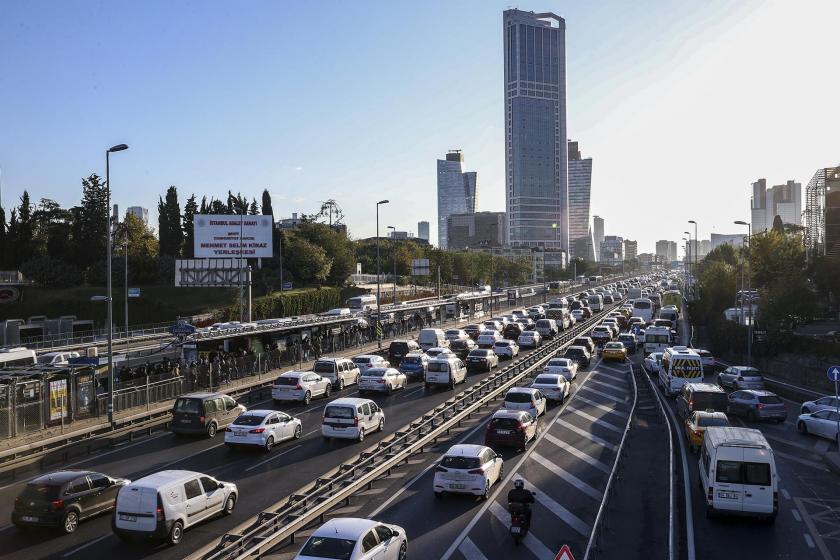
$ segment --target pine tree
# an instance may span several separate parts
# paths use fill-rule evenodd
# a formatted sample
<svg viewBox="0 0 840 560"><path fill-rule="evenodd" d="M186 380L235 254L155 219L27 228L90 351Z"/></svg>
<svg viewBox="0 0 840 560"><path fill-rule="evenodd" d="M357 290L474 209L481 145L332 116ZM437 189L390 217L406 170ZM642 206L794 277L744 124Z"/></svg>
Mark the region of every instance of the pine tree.
<svg viewBox="0 0 840 560"><path fill-rule="evenodd" d="M18 246L16 242L19 234L18 227L17 209L13 208L10 215L7 238L7 255L6 266L11 269L17 269L20 264L17 253Z"/></svg>
<svg viewBox="0 0 840 560"><path fill-rule="evenodd" d="M207 214L209 211L209 209L206 196L205 195L202 199L200 207L200 214Z"/></svg>
<svg viewBox="0 0 840 560"><path fill-rule="evenodd" d="M274 216L272 204L271 196L267 188L262 192L262 214Z"/></svg>
<svg viewBox="0 0 840 560"><path fill-rule="evenodd" d="M177 258L180 257L184 239L184 233L182 229L180 206L178 202L177 188L171 185L167 190L165 199L159 199L159 228L160 254L170 256Z"/></svg>
<svg viewBox="0 0 840 560"><path fill-rule="evenodd" d="M83 195L78 215L80 238L75 240L76 253L75 260L80 268L86 268L106 258L108 227L108 203L107 188L102 178L94 173L87 178L82 180Z"/></svg>
<svg viewBox="0 0 840 560"><path fill-rule="evenodd" d="M5 214L5 210L0 206L0 267L7 268L6 251L6 232L7 228Z"/></svg>
<svg viewBox="0 0 840 560"><path fill-rule="evenodd" d="M193 193L188 199L184 207L183 224L184 243L182 253L184 258L194 258L194 216L198 210L198 206L196 202L196 197ZM202 200L202 208L206 201Z"/></svg>
<svg viewBox="0 0 840 560"><path fill-rule="evenodd" d="M259 215L260 213L259 205L257 203L255 199L252 199L252 201L249 207L248 212L249 215Z"/></svg>

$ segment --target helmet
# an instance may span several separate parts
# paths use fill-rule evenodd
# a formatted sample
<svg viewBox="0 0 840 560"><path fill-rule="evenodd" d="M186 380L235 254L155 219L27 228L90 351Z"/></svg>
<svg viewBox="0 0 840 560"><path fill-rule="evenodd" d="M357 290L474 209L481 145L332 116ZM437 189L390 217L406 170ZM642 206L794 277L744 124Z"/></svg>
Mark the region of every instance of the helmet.
<svg viewBox="0 0 840 560"><path fill-rule="evenodd" d="M515 488L518 489L524 489L524 480L522 479L517 479L514 483Z"/></svg>

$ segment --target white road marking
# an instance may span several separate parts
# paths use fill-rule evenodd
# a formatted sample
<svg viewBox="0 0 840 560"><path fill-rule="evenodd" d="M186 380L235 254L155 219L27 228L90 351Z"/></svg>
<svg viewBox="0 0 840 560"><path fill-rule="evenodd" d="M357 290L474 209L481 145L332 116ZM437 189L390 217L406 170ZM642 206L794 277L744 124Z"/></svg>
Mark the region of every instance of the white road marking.
<svg viewBox="0 0 840 560"><path fill-rule="evenodd" d="M294 446L268 458L253 465L245 469L245 472L248 472L256 468L276 459L297 449L303 445L299 444Z"/></svg>
<svg viewBox="0 0 840 560"><path fill-rule="evenodd" d="M793 516L797 522L801 522L802 520L801 516L799 513L798 509L794 508L790 511L792 511Z"/></svg>
<svg viewBox="0 0 840 560"><path fill-rule="evenodd" d="M544 492L537 492L535 497L536 501L551 511L555 515L561 519L567 524L584 536L589 536L592 530L590 526L550 497ZM520 475L517 477L522 479L527 486L536 487L525 479Z"/></svg>
<svg viewBox="0 0 840 560"><path fill-rule="evenodd" d="M624 430L610 423L605 421L601 418L595 417L583 411L571 406L568 406L567 410L584 418L595 424L600 425L608 429L617 433L623 433Z"/></svg>
<svg viewBox="0 0 840 560"><path fill-rule="evenodd" d="M576 398L581 401L589 405L605 412L605 413L617 415L623 418L627 418L628 414L624 412L593 401L584 397L578 393L575 394Z"/></svg>
<svg viewBox="0 0 840 560"><path fill-rule="evenodd" d="M627 396L619 397L603 391L594 388L590 386L586 386L581 389L583 389L601 396L610 400L616 404L628 401Z"/></svg>
<svg viewBox="0 0 840 560"><path fill-rule="evenodd" d="M771 434L764 434L766 439L779 442L785 445L793 447L813 454L815 450L811 447L791 440L786 438L782 438ZM740 422L742 426L746 427L746 425L742 422Z"/></svg>
<svg viewBox="0 0 840 560"><path fill-rule="evenodd" d="M785 489L783 488L780 490L784 498L788 500L790 499L790 495L788 491Z"/></svg>
<svg viewBox="0 0 840 560"><path fill-rule="evenodd" d="M573 475L543 456L534 451L532 458L556 475L591 497L597 500L601 500L603 496L602 492L594 488L585 482Z"/></svg>
<svg viewBox="0 0 840 560"><path fill-rule="evenodd" d="M831 444L827 439L819 439L814 443L813 448L818 452L822 454L828 451Z"/></svg>
<svg viewBox="0 0 840 560"><path fill-rule="evenodd" d="M828 468L824 464L804 459L785 453L775 450L774 455L790 461L796 462L803 465L807 466L826 472L830 472Z"/></svg>
<svg viewBox="0 0 840 560"><path fill-rule="evenodd" d="M622 374L613 376L619 379L624 380L626 379L627 369L622 369L616 366L607 365L606 363L602 363L596 371L599 373L603 373Z"/></svg>
<svg viewBox="0 0 840 560"><path fill-rule="evenodd" d="M461 543L458 548L459 552L464 556L466 560L488 560L469 537L466 537Z"/></svg>
<svg viewBox="0 0 840 560"><path fill-rule="evenodd" d="M617 450L617 446L597 436L566 421L562 417L557 420L557 424L563 426L567 429L587 438L596 443L604 447L613 451Z"/></svg>
<svg viewBox="0 0 840 560"><path fill-rule="evenodd" d="M598 469L608 474L611 472L611 468L607 465L570 445L557 438L550 434L546 434L546 439L578 458L584 461Z"/></svg>
<svg viewBox="0 0 840 560"><path fill-rule="evenodd" d="M813 549L816 548L814 542L812 538L808 533L804 533L803 536L809 548Z"/></svg>
<svg viewBox="0 0 840 560"><path fill-rule="evenodd" d="M75 548L64 554L61 556L64 558L71 556L84 549L112 536L114 533L107 533L99 537L80 546Z"/></svg>
<svg viewBox="0 0 840 560"><path fill-rule="evenodd" d="M406 397L415 393L423 390L425 388L422 386L415 388L411 390L404 390L401 394L397 396L397 399L404 397Z"/></svg>
<svg viewBox="0 0 840 560"><path fill-rule="evenodd" d="M522 539L522 543L538 558L542 560L552 560L556 555L530 532ZM500 505L494 501L489 508L491 513L501 522L507 527L509 526L509 513Z"/></svg>
<svg viewBox="0 0 840 560"><path fill-rule="evenodd" d="M156 466L152 469L139 476L138 479L152 473L164 470L171 466L194 457L211 450L220 447L224 445L224 442L223 442L204 449L202 449L191 454L177 459L164 464L160 466Z"/></svg>
<svg viewBox="0 0 840 560"><path fill-rule="evenodd" d="M606 383L598 379L593 378L591 381L593 383L604 387L610 389L618 391L622 391L623 395L624 395L625 388L610 383Z"/></svg>

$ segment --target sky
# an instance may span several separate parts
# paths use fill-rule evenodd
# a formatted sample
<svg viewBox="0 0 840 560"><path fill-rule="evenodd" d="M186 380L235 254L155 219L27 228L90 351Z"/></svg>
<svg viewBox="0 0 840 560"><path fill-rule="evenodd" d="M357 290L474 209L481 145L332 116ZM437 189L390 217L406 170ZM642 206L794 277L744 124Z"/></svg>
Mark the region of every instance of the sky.
<svg viewBox="0 0 840 560"><path fill-rule="evenodd" d="M121 142L131 148L111 157L113 199L120 207L147 206L156 225L156 203L169 185L177 185L182 204L189 195L224 197L229 189L256 198L268 187L277 218L316 211L325 199L338 201L354 239L375 235L375 201L389 198L380 225L416 232L419 220L428 220L436 242L436 160L454 147L464 151L466 169L478 172L478 210L504 211L502 11L508 7L557 13L566 19L568 135L593 162L591 214L605 218L605 233L639 241L639 252L653 252L656 239L680 240L691 218L699 222L699 237L739 231L733 220L749 220L750 183L763 176L771 186L794 178L805 186L817 168L840 164L840 80L836 23L840 18L840 1L731 0L683 1L625 0L509 3L491 0L343 1L29 1L0 3L0 165L4 207L11 206L26 188L34 200L51 197L67 207L79 203L82 178L94 172L104 175L104 150Z"/></svg>

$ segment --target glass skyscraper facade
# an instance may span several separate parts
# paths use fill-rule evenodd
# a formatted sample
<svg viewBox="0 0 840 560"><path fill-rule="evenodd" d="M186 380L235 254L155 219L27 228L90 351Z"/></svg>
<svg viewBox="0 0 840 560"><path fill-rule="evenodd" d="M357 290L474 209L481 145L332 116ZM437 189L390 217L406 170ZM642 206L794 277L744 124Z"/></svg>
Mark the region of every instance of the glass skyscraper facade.
<svg viewBox="0 0 840 560"><path fill-rule="evenodd" d="M592 158L582 159L577 142L570 142L568 144L568 191L570 256L587 258L587 254L579 255L576 248L581 246L581 238L586 243L589 230L589 221L591 190Z"/></svg>
<svg viewBox="0 0 840 560"><path fill-rule="evenodd" d="M447 218L453 214L475 213L476 204L477 172L463 172L463 155L459 150L447 152L445 160L437 160L438 245L440 249L448 249L447 234Z"/></svg>
<svg viewBox="0 0 840 560"><path fill-rule="evenodd" d="M555 14L528 12L512 9L503 13L504 50L506 158L506 203L509 242L513 245L552 247L569 251L568 155L567 151L566 108L565 21Z"/></svg>

